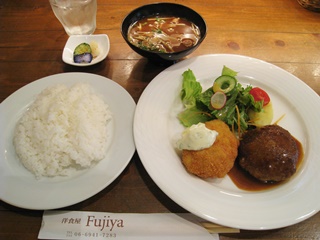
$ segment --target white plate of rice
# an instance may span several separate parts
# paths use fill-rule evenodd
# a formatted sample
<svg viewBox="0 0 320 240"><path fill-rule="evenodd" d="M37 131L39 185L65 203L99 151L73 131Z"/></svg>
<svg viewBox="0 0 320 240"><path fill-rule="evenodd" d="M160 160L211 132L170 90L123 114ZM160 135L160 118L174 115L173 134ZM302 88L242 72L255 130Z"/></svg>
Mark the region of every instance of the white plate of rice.
<svg viewBox="0 0 320 240"><path fill-rule="evenodd" d="M2 133L0 137L0 199L5 202L18 207L37 210L54 209L68 206L82 201L89 198L102 190L114 181L121 173L128 164L134 154L135 148L133 136L133 118L136 105L133 99L125 89L110 79L97 75L85 73L64 73L46 77L33 82L23 87L12 94L0 104L0 117L1 115L0 128ZM23 165L21 160L17 155L16 149L13 143L17 123L21 120L21 118L32 105L42 91L60 84L69 87L79 84L85 84L89 85L108 107L110 113L106 130L108 132L105 146L106 150L102 159L91 164L87 167L71 172L64 176L61 175L50 177L45 176L37 177ZM89 135L90 140L96 137L93 135Z"/></svg>

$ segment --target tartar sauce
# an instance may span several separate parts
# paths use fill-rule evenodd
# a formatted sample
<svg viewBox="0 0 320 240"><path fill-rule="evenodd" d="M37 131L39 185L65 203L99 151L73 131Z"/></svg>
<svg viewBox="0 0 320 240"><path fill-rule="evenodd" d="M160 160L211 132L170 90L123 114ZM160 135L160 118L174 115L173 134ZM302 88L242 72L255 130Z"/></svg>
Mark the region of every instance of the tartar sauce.
<svg viewBox="0 0 320 240"><path fill-rule="evenodd" d="M215 141L218 134L218 132L207 128L206 127L204 123L200 123L196 124L191 126L192 127L187 128L183 131L181 139L178 140L177 145L178 149L183 150L183 149L188 150L199 150L203 149L208 148L213 145Z"/></svg>

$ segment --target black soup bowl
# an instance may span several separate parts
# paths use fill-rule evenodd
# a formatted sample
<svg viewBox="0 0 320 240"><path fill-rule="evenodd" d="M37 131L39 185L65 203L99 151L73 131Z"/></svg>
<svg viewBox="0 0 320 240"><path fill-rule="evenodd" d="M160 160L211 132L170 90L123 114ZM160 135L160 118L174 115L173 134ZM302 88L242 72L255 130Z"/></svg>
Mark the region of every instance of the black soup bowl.
<svg viewBox="0 0 320 240"><path fill-rule="evenodd" d="M195 51L203 41L205 39L207 31L207 27L204 19L196 12L190 8L183 5L172 3L154 3L152 4L144 5L134 10L127 15L123 20L121 27L121 33L124 39L131 48L137 53L153 62L160 63L170 62L174 62L185 57ZM136 22L144 18L151 17L157 17L156 16L165 17L169 16L182 18L187 20L195 24L199 28L200 32L200 38L197 43L197 44L185 50L179 52L167 53L152 51L145 50L138 47L132 44L128 39L128 31L130 27Z"/></svg>

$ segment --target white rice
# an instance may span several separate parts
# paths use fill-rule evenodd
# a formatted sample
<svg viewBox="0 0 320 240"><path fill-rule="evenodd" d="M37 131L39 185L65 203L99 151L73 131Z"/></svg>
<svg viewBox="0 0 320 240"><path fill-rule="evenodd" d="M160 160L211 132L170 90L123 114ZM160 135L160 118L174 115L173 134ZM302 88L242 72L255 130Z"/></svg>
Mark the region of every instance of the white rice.
<svg viewBox="0 0 320 240"><path fill-rule="evenodd" d="M81 83L76 84L69 88L64 85L55 85L44 90L38 95L35 101L25 113L17 124L15 130L13 142L18 156L23 165L37 177L46 176L50 177L59 176L68 176L76 170L90 167L91 165L105 157L107 149L107 125L112 116L108 106L101 97L95 94L91 86L87 84Z"/></svg>

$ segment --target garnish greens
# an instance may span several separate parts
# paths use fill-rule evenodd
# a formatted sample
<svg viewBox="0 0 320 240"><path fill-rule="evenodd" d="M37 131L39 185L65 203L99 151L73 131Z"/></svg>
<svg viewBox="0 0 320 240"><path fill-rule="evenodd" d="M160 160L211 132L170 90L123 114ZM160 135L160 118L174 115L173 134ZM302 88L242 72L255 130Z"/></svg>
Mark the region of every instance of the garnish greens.
<svg viewBox="0 0 320 240"><path fill-rule="evenodd" d="M252 95L249 93L252 88L251 84L245 87L236 80L237 72L225 66L222 68L222 74L216 79L220 79L216 83L220 86L218 87L214 85L203 91L201 84L197 81L193 72L189 69L182 74L183 78L182 87L180 94L181 99L185 109L180 113L178 115L179 120L185 127L189 127L194 124L209 121L215 119L219 119L223 121L229 126L232 131L237 131L239 136L251 127L248 112L249 109L259 112L263 109L263 101L255 101ZM227 98L225 105L220 109L214 109L211 103L211 98L214 93L214 89L218 89L226 94ZM220 81L222 77L225 81ZM233 82L229 82L231 78Z"/></svg>

